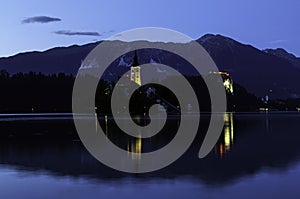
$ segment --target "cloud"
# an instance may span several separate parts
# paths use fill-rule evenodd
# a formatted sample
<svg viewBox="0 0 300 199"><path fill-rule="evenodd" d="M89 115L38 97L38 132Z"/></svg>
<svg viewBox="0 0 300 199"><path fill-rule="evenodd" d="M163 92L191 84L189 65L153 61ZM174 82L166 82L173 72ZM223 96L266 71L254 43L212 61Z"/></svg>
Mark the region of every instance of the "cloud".
<svg viewBox="0 0 300 199"><path fill-rule="evenodd" d="M78 36L101 36L101 34L97 32L93 32L79 31L62 30L57 31L53 32L56 34L62 35L73 36L77 35Z"/></svg>
<svg viewBox="0 0 300 199"><path fill-rule="evenodd" d="M61 21L61 19L60 18L56 18L47 16L33 16L35 17L30 17L23 20L22 21L23 24L34 23L45 23L54 22Z"/></svg>
<svg viewBox="0 0 300 199"><path fill-rule="evenodd" d="M112 37L123 37L123 34L119 33L117 34L116 34Z"/></svg>
<svg viewBox="0 0 300 199"><path fill-rule="evenodd" d="M266 43L273 44L278 44L287 42L287 40L273 40L275 41L270 41Z"/></svg>

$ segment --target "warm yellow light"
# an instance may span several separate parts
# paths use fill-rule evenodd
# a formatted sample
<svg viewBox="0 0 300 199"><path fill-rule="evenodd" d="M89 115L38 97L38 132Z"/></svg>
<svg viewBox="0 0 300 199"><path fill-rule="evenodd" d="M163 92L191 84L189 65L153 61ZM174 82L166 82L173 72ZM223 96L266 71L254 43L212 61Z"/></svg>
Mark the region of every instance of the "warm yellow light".
<svg viewBox="0 0 300 199"><path fill-rule="evenodd" d="M227 78L224 82L224 86L227 88L229 88L230 84L230 82Z"/></svg>
<svg viewBox="0 0 300 199"><path fill-rule="evenodd" d="M213 72L213 74L221 75L223 79L223 84L227 92L231 93L232 95L234 91L233 88L233 82L231 78L229 73L225 72Z"/></svg>
<svg viewBox="0 0 300 199"><path fill-rule="evenodd" d="M262 107L258 109L261 111L268 111L270 109Z"/></svg>
<svg viewBox="0 0 300 199"><path fill-rule="evenodd" d="M131 144L131 151L132 159L135 160L140 160L141 158L142 145L142 141L141 137L135 139L137 140Z"/></svg>
<svg viewBox="0 0 300 199"><path fill-rule="evenodd" d="M130 80L134 82L139 85L141 85L141 72L140 74L141 67L139 66L132 66L131 69L131 76Z"/></svg>
<svg viewBox="0 0 300 199"><path fill-rule="evenodd" d="M231 142L233 145L234 131L233 117L233 113L230 113L230 124L231 130L230 128L231 136Z"/></svg>
<svg viewBox="0 0 300 199"><path fill-rule="evenodd" d="M233 121L233 113L225 113L224 116L224 149L223 153L229 151L231 146L233 143L234 134Z"/></svg>
<svg viewBox="0 0 300 199"><path fill-rule="evenodd" d="M225 79L223 83L224 86L226 90L230 92L231 93L233 93L233 84L231 80L229 79Z"/></svg>
<svg viewBox="0 0 300 199"><path fill-rule="evenodd" d="M224 119L225 125L229 123L230 120L229 115L230 114L226 113L224 115Z"/></svg>
<svg viewBox="0 0 300 199"><path fill-rule="evenodd" d="M225 126L224 133L224 140L225 150L229 150L230 148L231 141L230 140L230 130L229 126Z"/></svg>
<svg viewBox="0 0 300 199"><path fill-rule="evenodd" d="M233 86L231 84L230 88L230 92L233 93Z"/></svg>

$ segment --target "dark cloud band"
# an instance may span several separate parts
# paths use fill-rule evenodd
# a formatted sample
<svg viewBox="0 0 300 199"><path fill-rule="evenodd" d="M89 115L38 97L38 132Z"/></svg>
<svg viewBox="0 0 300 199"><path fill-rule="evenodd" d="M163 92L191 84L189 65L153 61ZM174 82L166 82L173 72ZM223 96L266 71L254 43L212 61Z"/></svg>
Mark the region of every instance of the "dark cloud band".
<svg viewBox="0 0 300 199"><path fill-rule="evenodd" d="M50 17L46 16L36 16L34 17L30 17L23 20L22 21L23 24L32 23L45 23L54 22L61 21L61 19L59 18Z"/></svg>
<svg viewBox="0 0 300 199"><path fill-rule="evenodd" d="M73 36L77 35L78 36L101 36L101 34L97 32L93 32L79 31L62 30L57 31L53 32L56 34L62 35Z"/></svg>

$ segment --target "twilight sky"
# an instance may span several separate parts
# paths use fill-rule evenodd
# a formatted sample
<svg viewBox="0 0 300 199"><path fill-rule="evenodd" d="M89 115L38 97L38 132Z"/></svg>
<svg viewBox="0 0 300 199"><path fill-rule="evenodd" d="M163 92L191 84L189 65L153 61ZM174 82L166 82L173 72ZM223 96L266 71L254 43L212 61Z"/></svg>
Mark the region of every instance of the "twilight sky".
<svg viewBox="0 0 300 199"><path fill-rule="evenodd" d="M22 52L36 50L44 50L58 46L67 46L75 44L83 44L107 38L109 36L128 29L151 26L168 28L176 30L196 39L207 33L220 34L233 38L243 43L250 44L260 49L281 47L300 57L300 27L299 23L300 15L300 0L199 0L95 0L25 0L7 0L1 3L0 10L0 22L1 26L0 37L0 57L13 55Z"/></svg>

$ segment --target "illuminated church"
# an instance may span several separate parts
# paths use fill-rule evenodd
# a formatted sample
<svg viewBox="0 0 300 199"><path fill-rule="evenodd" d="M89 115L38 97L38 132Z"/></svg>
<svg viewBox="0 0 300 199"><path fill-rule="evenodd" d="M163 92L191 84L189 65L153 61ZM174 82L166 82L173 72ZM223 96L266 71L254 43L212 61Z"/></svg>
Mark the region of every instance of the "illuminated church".
<svg viewBox="0 0 300 199"><path fill-rule="evenodd" d="M140 86L141 86L141 67L140 67L138 62L137 51L135 51L135 56L134 54L133 62L131 67L130 80L134 82Z"/></svg>

